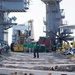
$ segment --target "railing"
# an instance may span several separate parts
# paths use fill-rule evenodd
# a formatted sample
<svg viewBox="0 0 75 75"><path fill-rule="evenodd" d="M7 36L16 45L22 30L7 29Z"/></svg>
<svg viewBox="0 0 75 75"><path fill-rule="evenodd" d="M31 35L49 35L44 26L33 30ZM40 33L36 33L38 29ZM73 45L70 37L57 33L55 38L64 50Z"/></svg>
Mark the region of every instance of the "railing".
<svg viewBox="0 0 75 75"><path fill-rule="evenodd" d="M24 0L24 7L25 9L29 9L29 4L30 4L29 0Z"/></svg>
<svg viewBox="0 0 75 75"><path fill-rule="evenodd" d="M64 25L68 25L68 21L64 20L63 19L61 24Z"/></svg>
<svg viewBox="0 0 75 75"><path fill-rule="evenodd" d="M63 13L65 12L61 13L61 18L65 18L65 13Z"/></svg>
<svg viewBox="0 0 75 75"><path fill-rule="evenodd" d="M43 21L44 25L47 25L46 18L47 17L43 17Z"/></svg>
<svg viewBox="0 0 75 75"><path fill-rule="evenodd" d="M43 26L43 32L47 33L46 32L46 27Z"/></svg>

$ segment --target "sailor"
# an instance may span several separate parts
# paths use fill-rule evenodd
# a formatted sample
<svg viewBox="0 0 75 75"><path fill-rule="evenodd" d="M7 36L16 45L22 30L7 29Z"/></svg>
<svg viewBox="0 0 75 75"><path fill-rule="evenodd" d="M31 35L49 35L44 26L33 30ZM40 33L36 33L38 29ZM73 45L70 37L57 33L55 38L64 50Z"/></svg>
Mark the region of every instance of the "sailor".
<svg viewBox="0 0 75 75"><path fill-rule="evenodd" d="M35 59L37 55L37 58L39 58L39 54L40 46L39 42L36 42L34 48L34 57Z"/></svg>

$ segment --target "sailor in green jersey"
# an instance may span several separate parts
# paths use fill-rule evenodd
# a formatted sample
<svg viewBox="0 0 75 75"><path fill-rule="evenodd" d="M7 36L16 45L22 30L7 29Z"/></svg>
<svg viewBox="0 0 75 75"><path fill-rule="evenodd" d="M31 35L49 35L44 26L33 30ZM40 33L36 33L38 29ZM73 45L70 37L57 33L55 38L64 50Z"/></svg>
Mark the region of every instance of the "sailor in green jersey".
<svg viewBox="0 0 75 75"><path fill-rule="evenodd" d="M37 55L37 58L39 58L39 56L40 44L37 42L36 41L34 48L34 57L35 59Z"/></svg>

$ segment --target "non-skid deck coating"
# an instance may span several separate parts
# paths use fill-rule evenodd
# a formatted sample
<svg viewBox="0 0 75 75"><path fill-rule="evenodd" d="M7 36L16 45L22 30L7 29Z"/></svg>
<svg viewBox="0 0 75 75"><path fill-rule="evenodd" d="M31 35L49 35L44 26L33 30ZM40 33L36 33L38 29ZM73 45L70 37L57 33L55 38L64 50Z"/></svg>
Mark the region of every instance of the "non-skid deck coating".
<svg viewBox="0 0 75 75"><path fill-rule="evenodd" d="M70 59L61 58L59 57L54 53L40 53L40 58L33 58L33 53L24 53L14 52L10 52L10 56L5 55L1 55L1 56L0 60L1 58L0 66L0 73L3 73L9 75L23 75L25 74L20 74L21 72L26 73L29 75L30 73L34 73L34 75L39 75L37 74L42 75L49 75L47 74L51 73L51 75L61 75L60 72L51 71L47 70L49 71L45 70L40 70L39 67L41 66L48 67L52 67L58 65L73 65L75 64L71 61L70 60ZM73 74L71 71L70 74L67 72L64 73L63 71L63 74L68 73L68 75L74 75L75 73ZM10 73L14 73L17 72L17 74L12 74ZM37 67L38 67L38 69L34 68Z"/></svg>

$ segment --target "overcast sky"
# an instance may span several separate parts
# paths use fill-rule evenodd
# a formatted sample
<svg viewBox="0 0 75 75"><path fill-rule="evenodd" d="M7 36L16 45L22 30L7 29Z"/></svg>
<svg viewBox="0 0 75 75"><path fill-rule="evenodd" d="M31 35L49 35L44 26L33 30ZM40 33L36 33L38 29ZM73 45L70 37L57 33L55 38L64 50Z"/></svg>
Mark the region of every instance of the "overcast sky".
<svg viewBox="0 0 75 75"><path fill-rule="evenodd" d="M75 17L75 7L74 9L75 5L75 0L62 0L60 4L61 4L61 8L63 8L65 13L65 18L68 22L69 25L71 25L75 24L75 19L74 21Z"/></svg>
<svg viewBox="0 0 75 75"><path fill-rule="evenodd" d="M45 34L43 32L43 25L44 27L43 21L43 17L45 17L46 13L45 4L40 0L32 0L31 4L28 11L27 12L17 13L10 13L9 17L10 15L10 17L14 16L18 17L17 18L16 22L19 24L22 24L26 22L31 19L35 20L34 21L33 23L34 27L34 30L35 34L34 32L35 38L35 40L38 40L39 38L39 36L45 36ZM75 5L75 0L62 0L60 4L60 8L63 9L64 9L65 15L65 20L67 20L69 25L73 24L74 26L75 22L75 7L74 9Z"/></svg>

